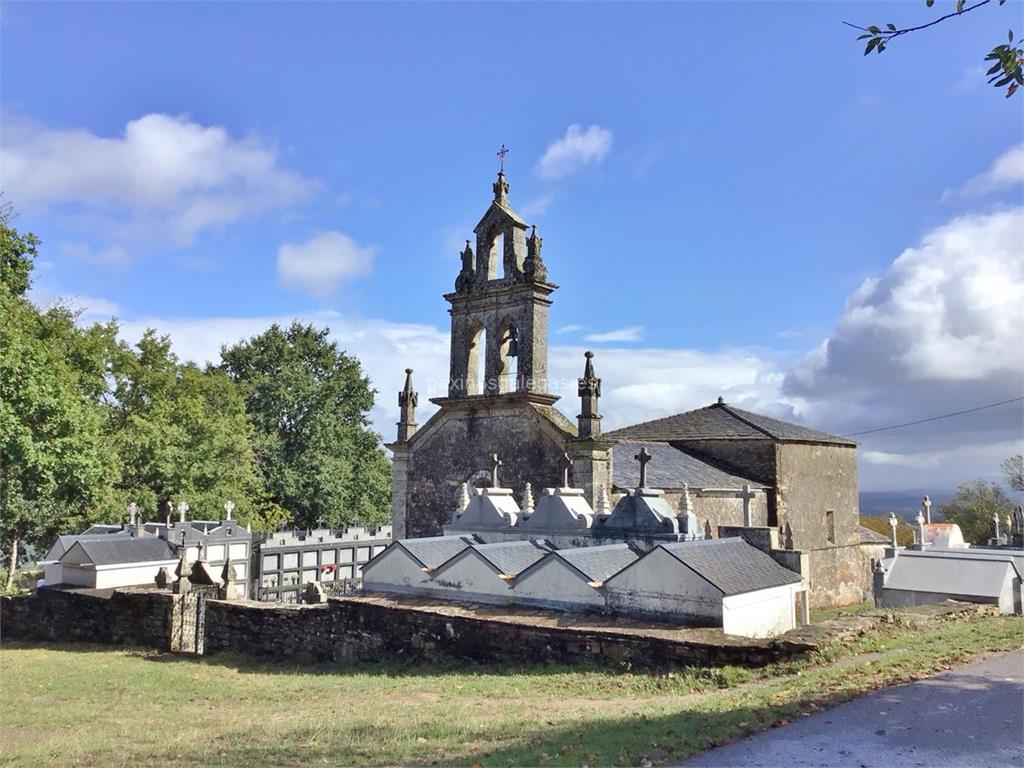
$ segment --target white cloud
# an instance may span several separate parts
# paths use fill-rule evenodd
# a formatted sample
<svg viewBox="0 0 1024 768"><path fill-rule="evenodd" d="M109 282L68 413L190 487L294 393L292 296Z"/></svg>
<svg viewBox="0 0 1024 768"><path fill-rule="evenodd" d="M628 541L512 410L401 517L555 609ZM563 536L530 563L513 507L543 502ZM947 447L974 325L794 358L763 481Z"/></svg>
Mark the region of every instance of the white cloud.
<svg viewBox="0 0 1024 768"><path fill-rule="evenodd" d="M605 342L634 342L642 339L644 329L643 326L630 326L606 332L589 334L582 337L585 341L602 343Z"/></svg>
<svg viewBox="0 0 1024 768"><path fill-rule="evenodd" d="M564 326L559 327L555 332L557 334L563 334L572 333L584 330L585 326L577 324L569 324Z"/></svg>
<svg viewBox="0 0 1024 768"><path fill-rule="evenodd" d="M612 146L612 132L597 125L592 125L584 131L578 123L568 126L565 136L551 143L547 148L537 164L536 171L542 179L557 180L570 175L586 167L596 165L603 161Z"/></svg>
<svg viewBox="0 0 1024 768"><path fill-rule="evenodd" d="M520 208L520 213L527 219L544 214L554 199L553 193L545 193L532 200Z"/></svg>
<svg viewBox="0 0 1024 768"><path fill-rule="evenodd" d="M166 236L178 244L190 244L201 231L232 222L261 211L289 205L318 189L318 183L281 167L275 147L257 138L232 138L223 126L204 126L185 117L152 113L128 122L121 136L100 136L82 129L51 128L27 119L3 116L4 143L0 150L0 159L6 196L17 206L73 206L93 217L99 214L118 237Z"/></svg>
<svg viewBox="0 0 1024 768"><path fill-rule="evenodd" d="M337 231L328 231L320 234L301 244L281 244L277 257L277 270L283 285L323 298L330 295L343 283L354 278L369 274L372 270L375 248L371 246L361 246L348 236Z"/></svg>
<svg viewBox="0 0 1024 768"><path fill-rule="evenodd" d="M100 248L95 248L86 243L68 242L60 242L56 245L63 253L82 261L109 266L123 266L133 261L133 253L122 245L116 244Z"/></svg>
<svg viewBox="0 0 1024 768"><path fill-rule="evenodd" d="M855 432L937 416L1020 396L1024 388L1024 301L1024 240L1024 207L1013 210L960 217L926 234L919 246L905 250L882 277L866 281L850 298L832 334L788 373L782 392L808 421L826 424L838 432ZM991 458L991 445L1022 444L1024 412L1018 403L910 428L864 435L862 454L865 472L877 488L883 480L890 487L918 487L925 481L948 487L970 478L980 468L979 457ZM994 460L987 471L992 477L999 462Z"/></svg>
<svg viewBox="0 0 1024 768"><path fill-rule="evenodd" d="M43 288L33 287L29 294L30 300L36 305L45 309L53 306L60 305L80 312L80 320L89 323L96 321L102 322L121 314L121 308L115 303L106 299L78 294L58 294Z"/></svg>
<svg viewBox="0 0 1024 768"><path fill-rule="evenodd" d="M1024 144L1020 144L1011 148L994 161L991 167L986 171L970 180L960 193L965 196L980 196L1010 188L1017 185L1024 184Z"/></svg>

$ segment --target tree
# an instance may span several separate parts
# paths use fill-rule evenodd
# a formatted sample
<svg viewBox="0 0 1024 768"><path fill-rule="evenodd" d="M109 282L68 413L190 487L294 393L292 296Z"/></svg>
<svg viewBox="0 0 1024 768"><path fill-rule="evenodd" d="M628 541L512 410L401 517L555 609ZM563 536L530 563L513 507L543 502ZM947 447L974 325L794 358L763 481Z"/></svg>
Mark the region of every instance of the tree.
<svg viewBox="0 0 1024 768"><path fill-rule="evenodd" d="M860 524L865 527L882 535L891 540L892 531L888 517L881 515L860 515ZM905 547L914 543L914 530L904 519L899 519L896 530L897 545Z"/></svg>
<svg viewBox="0 0 1024 768"><path fill-rule="evenodd" d="M1020 44L1014 45L1014 34L1011 29L1008 34L1008 42L997 46L985 57L985 61L994 62L986 74L989 78L988 82L998 88L1007 87L1006 98L1011 97L1024 82L1024 48ZM956 0L955 10L926 23L914 26L899 28L894 23L887 23L884 29L876 25L872 25L865 27L845 22L844 23L863 32L857 39L866 40L864 56L874 51L878 54L882 53L890 42L905 35L923 30L990 4L993 0L981 0L967 7L966 0ZM927 7L931 8L934 4L934 0L926 0ZM1007 0L998 0L998 6L1003 6Z"/></svg>
<svg viewBox="0 0 1024 768"><path fill-rule="evenodd" d="M32 262L38 242L32 235L22 236L9 226L6 212L0 220L0 260L3 266L3 278L0 282L0 543L7 557L6 589L11 589L20 548L24 543L42 544L56 532L94 519L111 497L110 479L115 473L114 455L103 435L103 413L95 395L102 387L102 368L84 364L90 349L102 343L105 331L81 332L75 325L75 313L59 306L42 313L23 296L30 286Z"/></svg>
<svg viewBox="0 0 1024 768"><path fill-rule="evenodd" d="M1001 528L1005 526L1005 518L1013 510L1013 503L1006 495L998 483L991 482L978 478L960 486L956 494L951 500L940 505L939 510L945 520L959 525L966 541L974 543L985 543L993 532L993 515L998 515Z"/></svg>
<svg viewBox="0 0 1024 768"><path fill-rule="evenodd" d="M268 527L260 504L263 495L252 445L252 430L239 389L223 372L215 369L202 370L193 364L180 364L170 348L170 340L149 328L134 349L123 344L116 366L109 430L122 467L118 488L122 503L132 500L154 512L167 513L172 502L187 501L192 516L220 519L223 503L229 499L235 502L238 519L252 523L258 528Z"/></svg>
<svg viewBox="0 0 1024 768"><path fill-rule="evenodd" d="M1001 468L1010 487L1015 491L1019 493L1024 493L1024 455L1020 454L1016 454L1008 458L1002 463Z"/></svg>
<svg viewBox="0 0 1024 768"><path fill-rule="evenodd" d="M377 435L370 430L368 416L375 394L357 359L346 354L328 339L328 331L295 322L285 330L276 324L260 335L222 350L223 369L241 387L256 434L256 447L262 478L271 501L285 510L296 524L309 527L320 521L333 525L384 522L390 515L390 467Z"/></svg>

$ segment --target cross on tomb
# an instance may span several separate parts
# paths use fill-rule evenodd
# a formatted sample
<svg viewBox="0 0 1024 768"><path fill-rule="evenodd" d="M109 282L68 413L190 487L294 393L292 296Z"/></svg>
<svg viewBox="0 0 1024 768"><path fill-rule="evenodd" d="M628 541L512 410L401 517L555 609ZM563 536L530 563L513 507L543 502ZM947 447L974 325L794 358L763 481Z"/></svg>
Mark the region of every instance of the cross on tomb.
<svg viewBox="0 0 1024 768"><path fill-rule="evenodd" d="M129 520L129 525L136 525L138 521L137 519L138 509L138 503L132 502L127 505L126 510L128 514Z"/></svg>
<svg viewBox="0 0 1024 768"><path fill-rule="evenodd" d="M892 536L891 540L893 548L897 547L897 540L896 533L898 525L898 519L894 513L890 512L888 523L892 531Z"/></svg>
<svg viewBox="0 0 1024 768"><path fill-rule="evenodd" d="M572 465L572 461L567 453L563 453L559 458L559 463L562 470L562 488L569 488L569 471Z"/></svg>
<svg viewBox="0 0 1024 768"><path fill-rule="evenodd" d="M505 156L508 154L509 150L502 144L496 155L499 158L500 172L503 172L503 168Z"/></svg>
<svg viewBox="0 0 1024 768"><path fill-rule="evenodd" d="M931 511L932 503L928 495L923 497L922 503L922 507L926 523L931 525Z"/></svg>
<svg viewBox="0 0 1024 768"><path fill-rule="evenodd" d="M497 454L491 454L490 459L492 467L491 470L491 488L500 488L498 475L499 467L503 466L503 462L499 458Z"/></svg>
<svg viewBox="0 0 1024 768"><path fill-rule="evenodd" d="M756 496L751 490L749 483L744 483L742 490L737 496L743 500L743 511L744 527L752 527L752 516L750 506L750 501Z"/></svg>
<svg viewBox="0 0 1024 768"><path fill-rule="evenodd" d="M189 511L190 507L186 502L182 501L177 504L177 510L179 514L179 522L184 523L186 514Z"/></svg>
<svg viewBox="0 0 1024 768"><path fill-rule="evenodd" d="M232 520L232 514L235 508L235 503L231 500L226 500L223 506L226 514L226 520Z"/></svg>
<svg viewBox="0 0 1024 768"><path fill-rule="evenodd" d="M640 488L645 488L647 480L646 473L646 465L653 457L646 447L642 447L640 451L634 457L640 464L640 474L638 486Z"/></svg>

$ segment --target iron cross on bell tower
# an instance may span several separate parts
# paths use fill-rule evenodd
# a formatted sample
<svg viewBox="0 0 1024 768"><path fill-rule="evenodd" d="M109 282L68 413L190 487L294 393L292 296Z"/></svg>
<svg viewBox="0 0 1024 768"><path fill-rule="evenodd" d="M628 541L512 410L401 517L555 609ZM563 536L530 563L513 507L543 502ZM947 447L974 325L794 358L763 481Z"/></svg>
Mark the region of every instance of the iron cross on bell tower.
<svg viewBox="0 0 1024 768"><path fill-rule="evenodd" d="M499 160L499 172L503 173L504 160L509 151L507 147L503 143L500 148L496 154Z"/></svg>

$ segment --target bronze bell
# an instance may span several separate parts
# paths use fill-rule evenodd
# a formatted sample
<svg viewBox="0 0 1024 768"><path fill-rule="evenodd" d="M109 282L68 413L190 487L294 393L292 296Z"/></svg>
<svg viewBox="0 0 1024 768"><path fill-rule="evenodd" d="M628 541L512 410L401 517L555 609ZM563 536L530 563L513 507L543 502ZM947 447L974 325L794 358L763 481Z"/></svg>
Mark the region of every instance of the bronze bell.
<svg viewBox="0 0 1024 768"><path fill-rule="evenodd" d="M515 328L510 328L506 340L509 342L506 357L518 357L518 335Z"/></svg>

